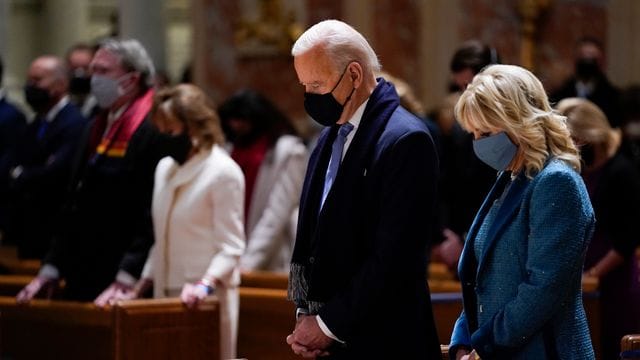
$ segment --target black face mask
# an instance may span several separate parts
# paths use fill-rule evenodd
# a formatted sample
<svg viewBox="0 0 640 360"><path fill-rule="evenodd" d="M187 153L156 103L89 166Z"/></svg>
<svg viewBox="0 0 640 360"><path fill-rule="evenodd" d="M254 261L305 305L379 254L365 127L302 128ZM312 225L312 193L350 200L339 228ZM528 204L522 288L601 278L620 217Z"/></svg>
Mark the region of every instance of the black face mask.
<svg viewBox="0 0 640 360"><path fill-rule="evenodd" d="M593 145L589 144L585 144L580 147L580 154L583 161L586 167L591 167L593 164L595 160L595 151Z"/></svg>
<svg viewBox="0 0 640 360"><path fill-rule="evenodd" d="M576 75L579 79L584 80L590 80L596 78L600 75L600 70L596 60L592 58L583 58L577 60L575 64Z"/></svg>
<svg viewBox="0 0 640 360"><path fill-rule="evenodd" d="M330 126L334 124L339 120L344 108L344 106L350 99L355 89L354 87L351 92L343 104L340 104L334 97L332 93L341 82L348 67L348 64L339 79L339 80L329 93L321 94L317 94L305 92L304 97L304 106L306 111L315 121L324 126Z"/></svg>
<svg viewBox="0 0 640 360"><path fill-rule="evenodd" d="M166 134L166 142L165 146L166 154L170 156L177 162L181 165L185 163L190 152L193 146L190 136L185 132L178 135L170 135Z"/></svg>
<svg viewBox="0 0 640 360"><path fill-rule="evenodd" d="M90 93L91 87L91 77L81 76L74 76L70 78L69 89L69 93L76 95L86 95Z"/></svg>
<svg viewBox="0 0 640 360"><path fill-rule="evenodd" d="M45 89L40 88L34 85L27 85L24 87L25 99L26 101L36 113L42 113L46 111L51 101L51 97L48 91Z"/></svg>

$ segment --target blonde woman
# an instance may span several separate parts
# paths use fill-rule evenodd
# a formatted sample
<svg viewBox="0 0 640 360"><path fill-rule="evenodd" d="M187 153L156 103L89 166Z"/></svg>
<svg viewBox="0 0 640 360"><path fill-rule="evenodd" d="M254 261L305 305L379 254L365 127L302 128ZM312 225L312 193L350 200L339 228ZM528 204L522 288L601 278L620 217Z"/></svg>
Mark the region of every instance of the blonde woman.
<svg viewBox="0 0 640 360"><path fill-rule="evenodd" d="M596 224L594 235L587 252L584 269L586 274L599 279L600 301L600 313L603 320L600 329L603 359L616 359L620 354L620 339L626 334L637 332L640 327L640 288L638 263L634 252L640 241L640 228L636 225L640 215L640 175L632 163L620 152L621 134L620 129L612 129L603 111L589 100L578 98L568 98L560 102L557 107L558 111L567 117L568 125L574 138L579 146L585 166L582 175L586 185L598 220Z"/></svg>
<svg viewBox="0 0 640 360"><path fill-rule="evenodd" d="M135 296L139 296L152 282L154 286L154 297L180 296L185 305L193 306L215 291L221 306L220 328L221 340L221 359L235 358L239 303L238 285L240 280L239 261L245 247L243 216L244 208L244 180L241 170L221 146L223 137L217 115L201 90L193 85L183 84L158 92L154 100L153 121L160 131L173 137L174 156L161 159L156 170L152 206L155 240L142 274Z"/></svg>
<svg viewBox="0 0 640 360"><path fill-rule="evenodd" d="M493 65L479 73L461 96L455 108L456 117L464 128L474 135L474 151L479 158L500 172L498 179L486 198L469 231L459 264L459 275L463 288L464 310L454 326L450 350L451 358L462 359L484 358L490 359L593 359L594 355L581 296L581 279L584 256L594 227L594 216L584 184L579 175L580 158L565 123L565 118L554 113L550 106L543 86L535 76L523 68L510 65Z"/></svg>

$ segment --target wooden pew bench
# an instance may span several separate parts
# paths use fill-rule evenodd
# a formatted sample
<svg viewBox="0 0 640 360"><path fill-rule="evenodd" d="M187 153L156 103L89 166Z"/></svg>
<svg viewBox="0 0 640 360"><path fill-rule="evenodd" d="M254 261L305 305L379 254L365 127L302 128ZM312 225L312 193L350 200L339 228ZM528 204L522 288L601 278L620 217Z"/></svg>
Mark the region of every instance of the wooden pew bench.
<svg viewBox="0 0 640 360"><path fill-rule="evenodd" d="M294 305L286 298L287 294L285 289L273 289L240 287L240 311L238 345L238 356L250 359L272 359L276 360L283 359L298 359L292 352L285 340L295 325L294 315L295 311ZM447 344L454 323L461 311L461 295L457 293L434 293L431 298L436 319L436 326L441 343ZM446 345L442 350L446 352Z"/></svg>
<svg viewBox="0 0 640 360"><path fill-rule="evenodd" d="M263 271L246 271L241 274L241 286L244 287L279 289L287 289L288 283L288 274L286 273ZM444 264L438 263L431 263L429 266L429 281L435 281L440 284L443 284L449 282L454 283L458 282L454 279L454 275L448 270Z"/></svg>
<svg viewBox="0 0 640 360"><path fill-rule="evenodd" d="M640 334L632 334L626 335L621 339L621 360L636 360L640 359Z"/></svg>
<svg viewBox="0 0 640 360"><path fill-rule="evenodd" d="M271 289L251 287L240 287L240 307L238 341L238 358L269 360L281 360L294 359L299 360L300 358L294 354L286 343L286 338L291 332L295 324L295 307L292 302L287 300L287 292L283 289Z"/></svg>
<svg viewBox="0 0 640 360"><path fill-rule="evenodd" d="M30 275L0 275L0 296L15 297L34 277Z"/></svg>
<svg viewBox="0 0 640 360"><path fill-rule="evenodd" d="M17 255L17 251L15 247L3 245L4 246L0 246L0 274L5 274L28 275L34 276L38 273L41 263L39 260L33 259L19 259Z"/></svg>
<svg viewBox="0 0 640 360"><path fill-rule="evenodd" d="M89 303L35 300L28 304L18 305L13 297L0 297L0 358L45 359L49 358L74 359L219 359L219 309L217 299L212 297L196 310L190 310L183 306L179 299L163 299L123 301L108 309L100 309Z"/></svg>

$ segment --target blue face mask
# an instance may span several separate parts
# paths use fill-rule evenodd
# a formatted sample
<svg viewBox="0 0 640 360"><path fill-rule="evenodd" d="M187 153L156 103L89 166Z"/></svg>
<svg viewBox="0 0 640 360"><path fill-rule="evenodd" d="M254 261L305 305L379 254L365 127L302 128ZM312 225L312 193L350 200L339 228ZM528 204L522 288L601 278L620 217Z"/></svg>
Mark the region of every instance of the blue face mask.
<svg viewBox="0 0 640 360"><path fill-rule="evenodd" d="M517 147L510 139L505 132L501 132L484 138L478 139L473 141L473 148L476 155L479 159L493 168L499 171L505 170L515 156L517 151Z"/></svg>

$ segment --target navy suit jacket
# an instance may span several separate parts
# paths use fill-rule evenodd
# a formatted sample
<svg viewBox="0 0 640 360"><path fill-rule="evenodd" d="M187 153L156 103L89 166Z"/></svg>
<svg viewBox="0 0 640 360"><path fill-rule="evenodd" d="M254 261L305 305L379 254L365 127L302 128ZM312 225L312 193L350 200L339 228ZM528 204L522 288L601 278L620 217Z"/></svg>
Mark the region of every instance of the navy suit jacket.
<svg viewBox="0 0 640 360"><path fill-rule="evenodd" d="M43 191L42 187L46 187L47 191L54 190L62 192L66 186L69 176L73 157L83 126L87 122L75 105L68 103L63 107L49 124L41 139L38 136L40 121L35 121L28 125L24 140L19 149L16 164L23 167L22 174L13 182L15 187L23 188L27 187L30 191Z"/></svg>
<svg viewBox="0 0 640 360"><path fill-rule="evenodd" d="M379 78L379 83L370 97L358 129L345 155L334 183L319 214L320 199L332 146L339 126L324 129L311 156L302 193L297 236L291 268L303 268L306 298L302 299L292 291L290 295L299 307L307 307L310 303L319 304L319 314L330 330L347 344L330 350L333 358L408 358L435 359L440 357L439 343L434 324L426 276L428 244L430 240L429 222L433 221L438 167L436 152L429 132L422 122L399 105L399 98L391 84Z"/></svg>
<svg viewBox="0 0 640 360"><path fill-rule="evenodd" d="M23 136L26 128L26 120L24 114L3 97L0 101L0 194L4 195L6 190L9 168L13 166L16 148Z"/></svg>
<svg viewBox="0 0 640 360"><path fill-rule="evenodd" d="M11 225L9 235L17 244L19 257L40 258L46 253L54 228L57 224L57 216L65 199L68 180L70 176L72 159L82 127L86 121L74 104L68 103L61 109L47 126L42 136L38 136L42 121L37 120L29 124L16 154L15 166L21 166L23 170L19 176L10 180L11 198Z"/></svg>
<svg viewBox="0 0 640 360"><path fill-rule="evenodd" d="M585 186L578 173L561 160L552 159L532 180L522 174L514 180L500 203L494 221L488 225L479 261L474 250L474 242L489 210L501 196L511 173L504 172L491 190L471 227L459 263L459 275L463 290L464 310L454 326L449 355L454 359L458 346L474 347L482 359L593 359L594 355L582 301L581 280L584 258L594 228L595 218Z"/></svg>
<svg viewBox="0 0 640 360"><path fill-rule="evenodd" d="M11 167L15 163L16 149L24 134L26 127L26 118L22 112L3 97L0 101L0 230L6 231L8 226L7 219L9 172Z"/></svg>

